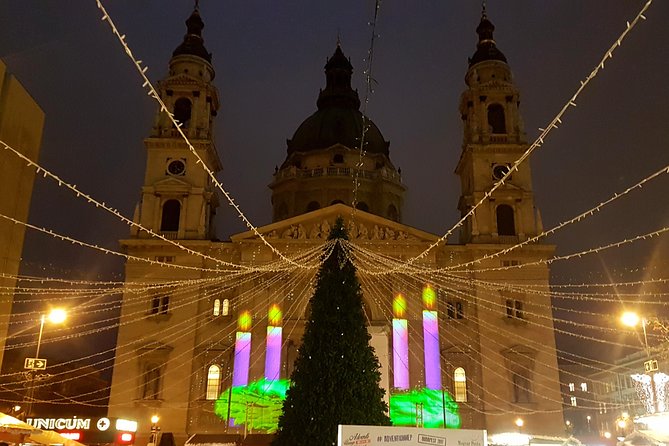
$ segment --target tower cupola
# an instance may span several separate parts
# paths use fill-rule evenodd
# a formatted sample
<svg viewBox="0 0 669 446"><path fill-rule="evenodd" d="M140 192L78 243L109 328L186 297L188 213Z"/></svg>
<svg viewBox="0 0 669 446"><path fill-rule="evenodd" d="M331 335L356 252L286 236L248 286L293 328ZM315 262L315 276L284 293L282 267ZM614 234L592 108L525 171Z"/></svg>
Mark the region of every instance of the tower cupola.
<svg viewBox="0 0 669 446"><path fill-rule="evenodd" d="M508 62L503 53L497 48L495 41L493 37L493 33L495 28L491 21L488 19L484 10L479 24L476 29L479 39L476 51L473 56L469 60L469 65L470 67L480 62L488 60L496 60L504 62Z"/></svg>
<svg viewBox="0 0 669 446"><path fill-rule="evenodd" d="M360 106L360 101L357 92L351 88L351 80L353 69L349 59L344 55L340 45L338 44L332 57L329 58L325 66L326 81L326 85L325 89L320 91L317 103L318 110L328 107L335 107L350 108L358 110Z"/></svg>
<svg viewBox="0 0 669 446"><path fill-rule="evenodd" d="M204 41L202 37L202 31L204 27L204 23L199 13L198 7L196 6L189 18L185 22L187 26L187 32L182 43L173 51L173 56L184 55L192 55L200 57L210 63L211 63L211 53L208 52L204 45Z"/></svg>

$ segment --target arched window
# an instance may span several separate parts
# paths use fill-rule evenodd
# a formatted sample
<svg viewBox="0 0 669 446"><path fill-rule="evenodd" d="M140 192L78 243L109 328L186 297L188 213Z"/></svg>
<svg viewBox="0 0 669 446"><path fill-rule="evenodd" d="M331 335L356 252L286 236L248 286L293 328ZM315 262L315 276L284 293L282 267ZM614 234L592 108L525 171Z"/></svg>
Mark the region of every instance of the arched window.
<svg viewBox="0 0 669 446"><path fill-rule="evenodd" d="M335 154L333 158L333 163L340 164L344 162L344 158L343 154Z"/></svg>
<svg viewBox="0 0 669 446"><path fill-rule="evenodd" d="M307 212L315 211L316 210L320 209L321 206L320 205L317 201L311 201L307 206Z"/></svg>
<svg viewBox="0 0 669 446"><path fill-rule="evenodd" d="M466 372L461 366L455 369L453 377L454 385L455 402L467 402L467 395Z"/></svg>
<svg viewBox="0 0 669 446"><path fill-rule="evenodd" d="M337 204L341 204L345 203L341 200L333 200L331 203L331 205Z"/></svg>
<svg viewBox="0 0 669 446"><path fill-rule="evenodd" d="M498 235L505 236L511 236L516 235L515 229L514 212L513 208L511 206L502 204L498 206L496 210L497 228Z"/></svg>
<svg viewBox="0 0 669 446"><path fill-rule="evenodd" d="M192 105L189 99L183 97L178 99L175 103L174 110L174 118L177 122L181 123L183 128L187 128L189 125L191 117L191 111Z"/></svg>
<svg viewBox="0 0 669 446"><path fill-rule="evenodd" d="M503 106L499 104L491 104L488 108L488 123L491 134L505 134L506 133L505 115Z"/></svg>
<svg viewBox="0 0 669 446"><path fill-rule="evenodd" d="M206 392L206 400L215 400L218 398L220 389L221 369L218 365L211 365L208 369L207 377Z"/></svg>
<svg viewBox="0 0 669 446"><path fill-rule="evenodd" d="M387 218L393 221L398 221L398 212L396 207L392 204L388 206L387 213Z"/></svg>
<svg viewBox="0 0 669 446"><path fill-rule="evenodd" d="M358 202L356 206L357 209L362 211L367 212L369 211L369 206L364 202Z"/></svg>
<svg viewBox="0 0 669 446"><path fill-rule="evenodd" d="M215 299L213 305L213 316L229 316L229 299Z"/></svg>
<svg viewBox="0 0 669 446"><path fill-rule="evenodd" d="M175 199L171 199L166 201L163 205L162 217L161 222L161 231L173 232L178 231L179 227L180 213L180 208L181 206L179 201Z"/></svg>

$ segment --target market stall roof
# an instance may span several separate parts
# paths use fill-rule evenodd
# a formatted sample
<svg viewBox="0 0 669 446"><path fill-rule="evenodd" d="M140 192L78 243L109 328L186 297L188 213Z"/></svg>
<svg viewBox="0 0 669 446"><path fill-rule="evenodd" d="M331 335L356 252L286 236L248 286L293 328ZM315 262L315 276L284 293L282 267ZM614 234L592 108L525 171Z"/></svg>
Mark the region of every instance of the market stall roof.
<svg viewBox="0 0 669 446"><path fill-rule="evenodd" d="M666 433L649 430L639 430L631 433L618 443L619 446L664 446L669 444L669 433Z"/></svg>
<svg viewBox="0 0 669 446"><path fill-rule="evenodd" d="M250 434L245 437L243 435L235 434L193 434L186 442L184 446L262 446L269 445L274 437L274 434Z"/></svg>
<svg viewBox="0 0 669 446"><path fill-rule="evenodd" d="M85 446L76 441L66 438L59 434L53 431L35 429L30 425L18 419L0 412L0 429L9 432L13 431L20 434L25 435L25 443L46 445L81 446Z"/></svg>
<svg viewBox="0 0 669 446"><path fill-rule="evenodd" d="M237 446L240 444L242 436L237 434L194 434L187 440L184 446Z"/></svg>
<svg viewBox="0 0 669 446"><path fill-rule="evenodd" d="M488 444L496 446L584 446L576 437L558 437L526 434L514 432L508 432L506 433L502 433L490 435L488 438Z"/></svg>

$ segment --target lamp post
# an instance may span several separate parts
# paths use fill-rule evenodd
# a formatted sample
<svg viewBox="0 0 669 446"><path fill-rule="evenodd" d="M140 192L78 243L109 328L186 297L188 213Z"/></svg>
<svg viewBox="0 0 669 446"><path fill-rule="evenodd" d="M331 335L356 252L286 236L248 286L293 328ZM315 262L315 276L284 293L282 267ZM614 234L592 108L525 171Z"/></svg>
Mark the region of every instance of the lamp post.
<svg viewBox="0 0 669 446"><path fill-rule="evenodd" d="M625 325L631 327L635 327L641 323L643 334L643 346L647 356L650 357L650 351L647 336L646 326L649 321L644 317L640 317L636 312L627 311L622 314L621 318L621 322Z"/></svg>
<svg viewBox="0 0 669 446"><path fill-rule="evenodd" d="M626 436L627 420L623 418L619 419L618 418L616 425L619 431L620 436L622 436L622 437Z"/></svg>
<svg viewBox="0 0 669 446"><path fill-rule="evenodd" d="M442 386L442 406L443 424L443 428L446 429L447 428L446 419L445 397L445 390Z"/></svg>
<svg viewBox="0 0 669 446"><path fill-rule="evenodd" d="M641 317L636 312L627 311L622 314L620 319L623 324L630 327L635 327L640 324L641 324L643 335L643 346L647 359L644 364L644 370L650 377L650 383L652 398L653 409L652 412L657 413L658 409L657 396L657 392L654 380L655 376L655 370L657 370L657 361L651 360L650 349L648 342L646 326L648 321L645 317Z"/></svg>
<svg viewBox="0 0 669 446"><path fill-rule="evenodd" d="M160 419L158 415L153 415L151 418L151 431L149 445L156 445L158 441L158 433L160 429L158 425L158 423Z"/></svg>
<svg viewBox="0 0 669 446"><path fill-rule="evenodd" d="M34 398L35 386L35 370L46 370L46 359L41 359L39 356L45 323L47 319L54 324L59 324L64 322L67 317L66 311L62 309L54 309L47 315L42 314L40 320L40 326L36 349L35 358L25 358L24 368L29 370L30 376L30 380L29 395L26 404L26 418L31 418Z"/></svg>
<svg viewBox="0 0 669 446"><path fill-rule="evenodd" d="M228 374L230 378L230 385L228 391L227 411L226 420L225 430L226 434L229 431L230 427L231 408L231 404L233 393L233 371L234 365L233 361L235 352L233 347L229 347L230 349L229 357L228 362L228 368L229 372Z"/></svg>
<svg viewBox="0 0 669 446"><path fill-rule="evenodd" d="M515 425L517 426L519 434L520 433L522 432L522 428L524 425L524 420L520 417L515 420Z"/></svg>

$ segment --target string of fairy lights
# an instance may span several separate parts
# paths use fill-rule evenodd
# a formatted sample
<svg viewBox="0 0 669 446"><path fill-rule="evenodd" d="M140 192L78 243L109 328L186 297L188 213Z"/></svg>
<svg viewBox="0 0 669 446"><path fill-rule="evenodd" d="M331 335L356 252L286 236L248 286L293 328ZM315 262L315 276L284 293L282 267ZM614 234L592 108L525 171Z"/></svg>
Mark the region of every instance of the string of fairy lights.
<svg viewBox="0 0 669 446"><path fill-rule="evenodd" d="M559 111L546 128L539 128L540 134L519 158L512 163L501 178L493 184L490 190L486 191L482 198L477 202L449 229L437 240L432 243L420 254L407 260L405 264L409 265L427 256L430 251L446 242L456 229L464 225L468 218L473 218L476 209L491 198L494 192L506 183L505 182L513 173L518 171L518 166L528 159L533 152L542 146L549 135L553 130L558 128L558 124L562 124L562 120L570 107L576 107L576 100L590 83L604 67L605 62L613 57L613 53L622 43L632 29L642 20L646 19L644 14L651 5L653 0L648 0L633 20L626 22L626 27L620 35L606 52L599 62L591 72L581 83L577 90Z"/></svg>
<svg viewBox="0 0 669 446"><path fill-rule="evenodd" d="M199 154L181 127L184 125L175 119L174 115L163 101L159 94L146 74L148 67L142 65L142 61L135 57L126 40L125 34L121 34L112 20L109 14L103 5L101 0L96 0L96 4L98 8L103 14L102 21L108 24L113 34L117 37L125 52L133 64L144 81L142 87L147 89L149 96L153 98L160 106L160 111L166 114L171 121L179 135L186 143L190 151L197 159L196 165L200 165L208 175L212 182L223 195L226 199L231 207L236 211L239 217L250 230L268 247L278 256L283 260L292 264L292 261L286 257L266 239L252 223L242 211L231 195L222 185L213 172ZM302 265L293 264L293 266L302 267Z"/></svg>
<svg viewBox="0 0 669 446"><path fill-rule="evenodd" d="M507 384L512 385L511 379L506 372L483 362L480 358L484 356L479 351L480 356L470 353L472 342L477 341L474 335L468 332L457 324L447 324L452 338L461 341L463 348L457 351L466 357L466 361L459 360L458 365L467 365L469 370L485 370ZM530 393L537 399L548 399L552 402L557 403L561 401L560 397L546 398L546 392L550 391L554 394L555 389L539 381L539 390L530 389ZM397 276L393 282L385 277L383 281L375 280L364 280L365 275L361 275L361 280L369 287L378 289L370 295L380 295L379 283L385 281L386 287L397 286ZM514 412L521 414L538 413L549 413L558 411L562 409L542 410L535 410L529 407L512 403L511 406ZM416 285L413 277L406 279L400 281L406 290L421 293L421 285ZM494 330L499 330L498 326L491 324L487 324L479 316L468 316L469 321L474 321L480 326L487 326ZM519 366L524 372L542 374L533 368L523 365ZM548 352L549 346L533 340L531 343ZM517 333L503 328L505 336L519 337ZM543 364L555 374L557 373L557 365ZM474 380L470 380L476 389L482 392L484 388ZM409 350L410 355L417 361L421 361L417 352ZM500 347L506 347L506 345L495 341L494 337L490 337L491 342ZM506 399L494 392L493 394L500 403ZM451 362L446 354L442 360L446 365ZM384 313L387 322L391 322L392 316ZM491 403L495 409L503 408ZM500 361L489 361L496 365ZM552 377L546 372L546 379ZM548 329L545 325L543 328Z"/></svg>
<svg viewBox="0 0 669 446"><path fill-rule="evenodd" d="M379 293L370 293L371 295L375 295ZM191 321L187 321L187 323L193 322ZM187 329L186 331L188 331Z"/></svg>
<svg viewBox="0 0 669 446"><path fill-rule="evenodd" d="M186 331L188 331L187 329Z"/></svg>
<svg viewBox="0 0 669 446"><path fill-rule="evenodd" d="M544 264L549 265L558 261L580 258L587 255L599 253L606 250L619 247L639 241L645 241L663 234L669 231L669 227L664 227L657 230L596 247L568 254L554 256L550 258L542 258L534 261L524 262L516 264L482 268L476 268L476 273L499 271L504 271L516 269L522 269ZM369 265L371 269L363 269L364 272L377 275L387 275L396 273L398 270L387 270L379 261ZM441 270L438 268L429 269L429 267L412 265L411 271L416 272L430 270L435 272ZM382 258L372 250L368 250L361 245L353 245L355 250L366 251L371 255L376 255L378 259ZM405 262L395 262L398 268L404 268ZM454 270L453 273L465 273L470 272L467 270Z"/></svg>
<svg viewBox="0 0 669 446"><path fill-rule="evenodd" d="M249 278L258 284L248 288L240 294L235 295L237 305L243 306L254 298L255 294L263 289L270 290L274 294L280 294L287 288L295 287L296 281L288 280L282 275L278 275L270 280L261 280L256 276L262 273L255 273L256 277ZM185 319L177 324L173 324L161 333L161 339L163 343L177 343L182 339L193 334L192 326L204 318L206 324L211 324L213 320L205 317L211 314L210 307L206 306L204 310ZM153 336L149 334L140 338L132 339L125 343L120 341L116 347L116 351L125 351L116 355L116 364L122 364L127 361L132 361L136 359L137 352L133 347L153 340ZM195 298L196 302L208 301L210 296L205 293L198 293L199 284L195 284L193 288L182 288L174 296L184 295L183 303L177 306L176 311L180 308L190 306ZM135 302L131 302L129 307L136 307L122 324L130 324L142 322L147 318L145 300L139 295ZM236 324L235 320L230 320L227 325L217 329L207 338L203 342L216 338L220 332L224 332ZM303 276L302 281L306 283L311 281L315 272L308 270L300 270L296 271ZM264 306L264 302L258 301L250 311L256 313ZM302 294L308 292L309 286L303 286ZM111 351L95 353L96 356L110 353ZM80 361L78 359L62 364L66 365ZM300 303L304 299L296 299L294 305ZM190 351L185 351L180 354L188 356ZM237 289L239 282L235 281L233 286ZM102 370L112 367L108 365L100 369ZM101 363L94 364L100 368ZM133 382L127 385L137 385ZM57 338L51 342L58 342ZM107 358L104 362L110 362ZM274 287L275 283L279 287Z"/></svg>
<svg viewBox="0 0 669 446"><path fill-rule="evenodd" d="M372 76L375 42L378 36L376 30L381 4L381 0L375 0L373 18L370 24L371 31L370 44L365 61L366 61L366 67L363 73L365 80L365 93L362 104L362 128L358 150L359 156L354 170L353 185L353 193L351 217L354 221L358 204L358 191L360 184L360 177L361 171L364 165L364 160L366 153L366 136L370 126L367 114L367 109L373 89L372 84L374 80Z"/></svg>
<svg viewBox="0 0 669 446"><path fill-rule="evenodd" d="M490 254L486 254L473 260L444 268L446 270L451 270L477 264L487 260L502 256L522 247L538 241L557 232L568 225L580 222L589 217L594 215L599 212L606 206L625 196L631 192L640 189L653 180L659 178L664 174L669 174L669 164L644 178L640 181L621 192L614 193L610 198L579 214L572 218L562 222L552 228L518 243Z"/></svg>
<svg viewBox="0 0 669 446"><path fill-rule="evenodd" d="M452 258L450 265L438 267L428 253L448 251L447 238L556 130L570 107L640 20L653 1L649 0L608 50L600 62L541 134L507 172L454 226L417 255L413 253L427 243L393 242L400 254L384 255L383 252L388 243L321 241L302 246L297 254L289 254L288 246L279 250L280 242L269 240L253 225L201 158L146 76L147 67L135 57L100 0L95 0L103 17L144 80L150 95L170 118L190 151L246 225L276 257L269 262L254 261L251 265L223 260L221 258L191 249L179 241L170 240L125 217L119 211L82 192L0 140L3 148L21 157L36 172L66 188L92 205L103 209L128 224L190 255L223 268L202 267L124 254L0 214L0 217L66 242L112 255L123 256L127 262L141 262L167 270L153 281L72 281L58 278L0 275L19 282L18 287L0 287L0 295L22 296L15 303L46 301L56 296L74 302L72 313L103 314L114 311L123 311L120 320L116 316L80 324L76 333L61 328L45 342L56 343L146 322L158 315L146 313L156 295L170 295L170 312L189 309L188 316L165 325L160 331L160 345L181 345L195 336L197 327L198 341L170 356L170 364L190 382L193 395L203 378L201 368L191 366L199 361L208 364L208 353L215 349L219 358L230 357L235 348L230 336L221 340L221 333L234 333L238 321L232 317L222 322L212 316L211 303L214 298L229 296L234 309L244 309L254 316L251 331L262 332L266 320L267 302L286 301L285 320L303 320L317 268L338 242L351 262L356 265L364 296L375 304L376 317L368 322L382 322L391 326L393 317L391 299L395 290L419 297L426 283L438 289L442 316L446 298L453 298L478 306L479 312L467 311L466 319L447 320L449 335L466 345L476 345L479 341L470 326L474 325L484 332L496 332L510 339L522 338L516 325L493 323L481 315L486 312L503 316L507 308L500 296L500 290L513 296L542 296L543 301L524 300L522 325L545 331L551 339L553 331L590 342L635 349L635 345L610 340L607 335L619 329L552 316L553 310L592 318L604 315L591 309L564 308L551 303L551 299L665 306L666 292L644 292L619 293L616 287L638 287L652 284L666 285L669 278L596 284L559 284L550 287L542 280L514 279L511 283L479 279L478 274L546 267L554 262L573 259L656 237L668 231L667 227L571 254L539 259L517 265L487 266L489 261L531 244L599 212L603 208L668 172L668 165L597 205L528 240L464 262ZM486 389L475 378L467 381L476 394L485 390L494 396L485 406L471 402L467 407L487 415L553 413L561 410L562 398L548 382L557 380L557 363L542 363L540 368L520 363L520 370L537 375L536 386L528 390L534 399L553 403L550 409L536 409L509 400L501 393ZM69 371L54 374L51 378L63 382L77 378L67 373L84 371L91 365L101 371L120 367L157 350L155 335L149 330L144 335L132 339L120 337L114 348L61 363ZM468 369L484 372L509 387L514 387L509 375L484 360L482 352L462 350ZM555 348L559 359L589 367L596 371L608 370L613 364ZM106 398L99 395L100 389L49 402L53 404L70 405L72 398L82 405L107 408ZM372 35L365 73L367 92L363 103L366 105L372 92L372 59L380 1L375 2ZM363 164L366 124L360 138L360 159L354 180L353 218L357 202L358 174ZM132 394L140 394L142 385L134 377L112 383ZM539 354L550 354L553 348L539 339L523 338L522 341ZM3 388L22 384L25 380L20 372L0 375L6 379ZM9 347L11 350L34 346L29 330L15 335L24 340ZM508 346L495 336L486 336L487 348ZM40 319L40 310L16 314L22 319ZM281 348L286 348L299 324L292 323ZM188 402L163 402L163 408L187 407ZM184 385L181 382L166 383L162 391L169 391ZM440 351L440 363L452 365L452 358ZM171 269L183 270L181 276L197 275L174 280ZM422 362L417 351L410 350L414 362ZM584 329L601 333L601 336L583 334ZM231 364L223 381L231 380ZM579 330L566 330L552 325L574 327ZM49 382L37 383L36 388L49 386ZM586 290L558 292L555 289ZM257 355L250 366L261 360ZM418 298L411 305L420 305Z"/></svg>

